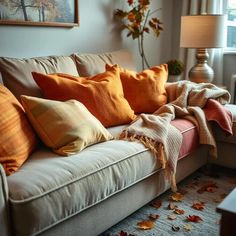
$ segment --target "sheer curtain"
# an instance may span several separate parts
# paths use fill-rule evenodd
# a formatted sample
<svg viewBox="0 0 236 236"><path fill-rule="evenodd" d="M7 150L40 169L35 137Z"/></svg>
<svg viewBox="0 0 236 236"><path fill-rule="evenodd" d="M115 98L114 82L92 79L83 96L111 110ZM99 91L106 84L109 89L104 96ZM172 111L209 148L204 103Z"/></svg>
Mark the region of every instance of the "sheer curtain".
<svg viewBox="0 0 236 236"><path fill-rule="evenodd" d="M225 0L182 0L181 4L182 3L180 11L181 11L180 15L185 15L206 14L223 14L223 11L224 7L223 2ZM215 73L215 77L213 83L218 84L223 84L223 49L209 49L209 53L210 57L209 58L208 63L213 69ZM196 50L194 49L180 49L179 54L179 58L185 62L186 68L185 79L188 79L188 72L195 63L196 62L195 58L195 54ZM179 4L181 2L178 0L176 0L175 4Z"/></svg>

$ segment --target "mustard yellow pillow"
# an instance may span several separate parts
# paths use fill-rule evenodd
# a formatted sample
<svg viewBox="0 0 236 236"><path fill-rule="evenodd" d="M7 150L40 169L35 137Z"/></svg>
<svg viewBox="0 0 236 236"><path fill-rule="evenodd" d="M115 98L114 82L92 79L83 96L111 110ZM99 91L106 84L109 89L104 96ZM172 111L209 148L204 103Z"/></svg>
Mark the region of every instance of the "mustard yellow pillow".
<svg viewBox="0 0 236 236"><path fill-rule="evenodd" d="M102 125L86 108L83 104L75 100L71 100L63 102L50 100L27 96L21 96L22 103L25 109L27 115L32 125L46 146L51 148L60 155L71 155L76 153L93 144L109 140L113 138L112 136Z"/></svg>
<svg viewBox="0 0 236 236"><path fill-rule="evenodd" d="M106 127L129 123L135 118L134 112L127 101L124 96L122 85L120 79L119 70L113 67L102 73L101 73L91 77L78 77L65 74L51 74L47 75L34 72L32 74L34 79L38 85L42 90L43 94L47 99L51 99L63 101L71 99L75 99L83 103L90 112Z"/></svg>
<svg viewBox="0 0 236 236"><path fill-rule="evenodd" d="M35 134L28 121L23 108L16 98L14 96L7 88L0 84L0 163L3 167L7 175L9 175L13 173L20 168L20 167L27 159L32 152L36 147L37 143L37 139Z"/></svg>
<svg viewBox="0 0 236 236"><path fill-rule="evenodd" d="M161 106L167 103L167 94L165 88L165 84L167 80L168 76L168 69L166 64L161 65L153 67L145 70L139 73L119 67L120 69L120 77L123 87L124 95L131 107L135 113L152 113L156 110ZM115 66L106 65L106 69L109 69Z"/></svg>

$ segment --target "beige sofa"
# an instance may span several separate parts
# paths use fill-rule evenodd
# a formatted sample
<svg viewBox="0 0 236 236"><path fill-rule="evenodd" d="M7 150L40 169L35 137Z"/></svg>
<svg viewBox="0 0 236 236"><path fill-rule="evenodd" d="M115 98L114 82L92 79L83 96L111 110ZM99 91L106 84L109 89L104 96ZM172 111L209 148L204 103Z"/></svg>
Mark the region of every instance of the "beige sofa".
<svg viewBox="0 0 236 236"><path fill-rule="evenodd" d="M113 140L91 146L77 154L66 158L59 156L43 146L36 151L32 155L16 173L7 177L2 167L0 165L0 235L77 235L87 236L98 235L165 191L170 187L169 182L165 179L163 169L148 149L141 144L134 142L129 142L118 140ZM21 94L42 97L39 89L31 77L31 72L36 71L44 73L60 72L84 76L98 73L102 71L106 62L119 64L130 69L135 69L130 54L125 51L95 55L81 55L28 59L0 58L0 70L3 82L18 99ZM218 160L208 160L208 147L200 145L189 153L178 160L176 179L177 183L196 170L210 161L225 166L236 168L236 160L232 154L236 152L236 136L226 137L220 130L215 129L219 155ZM109 128L110 133L115 136L123 130L126 125ZM236 109L234 105L227 105L233 114L234 123L232 128L236 131Z"/></svg>

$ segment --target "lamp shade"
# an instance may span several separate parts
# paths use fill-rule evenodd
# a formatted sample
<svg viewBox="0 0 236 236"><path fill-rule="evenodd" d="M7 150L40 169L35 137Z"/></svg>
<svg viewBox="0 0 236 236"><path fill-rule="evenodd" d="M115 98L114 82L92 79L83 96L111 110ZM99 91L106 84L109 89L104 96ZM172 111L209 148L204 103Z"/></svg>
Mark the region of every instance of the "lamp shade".
<svg viewBox="0 0 236 236"><path fill-rule="evenodd" d="M225 35L224 31L225 17L224 15L193 15L189 16L181 16L181 28L180 43L180 47L189 48L217 48L224 47L225 43Z"/></svg>

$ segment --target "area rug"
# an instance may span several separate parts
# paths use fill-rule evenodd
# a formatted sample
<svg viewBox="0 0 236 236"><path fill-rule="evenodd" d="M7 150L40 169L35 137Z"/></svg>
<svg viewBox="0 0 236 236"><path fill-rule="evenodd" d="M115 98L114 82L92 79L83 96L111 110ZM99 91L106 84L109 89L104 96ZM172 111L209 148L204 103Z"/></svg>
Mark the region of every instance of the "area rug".
<svg viewBox="0 0 236 236"><path fill-rule="evenodd" d="M214 166L211 170L201 169L178 184L178 193L174 194L170 190L160 196L150 203L140 209L116 225L112 227L105 232L100 235L102 236L133 236L131 235L154 236L182 235L211 236L219 235L220 229L220 221L221 215L216 212L216 207L236 186L236 170L216 167Z"/></svg>

